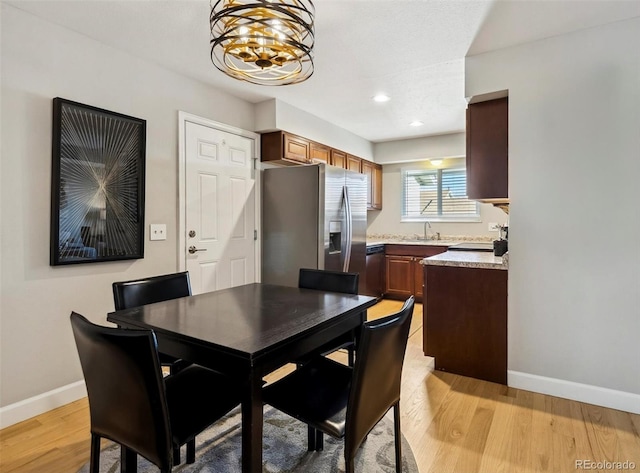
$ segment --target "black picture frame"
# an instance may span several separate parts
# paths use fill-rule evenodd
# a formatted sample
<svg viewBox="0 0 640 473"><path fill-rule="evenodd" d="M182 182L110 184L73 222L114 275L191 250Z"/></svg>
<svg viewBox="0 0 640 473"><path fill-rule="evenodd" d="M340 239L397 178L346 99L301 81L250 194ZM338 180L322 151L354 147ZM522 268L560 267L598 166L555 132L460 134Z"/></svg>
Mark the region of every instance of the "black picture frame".
<svg viewBox="0 0 640 473"><path fill-rule="evenodd" d="M52 171L51 202L50 266L121 260L144 258L144 205L145 183L146 120L141 119L56 97L53 101Z"/></svg>

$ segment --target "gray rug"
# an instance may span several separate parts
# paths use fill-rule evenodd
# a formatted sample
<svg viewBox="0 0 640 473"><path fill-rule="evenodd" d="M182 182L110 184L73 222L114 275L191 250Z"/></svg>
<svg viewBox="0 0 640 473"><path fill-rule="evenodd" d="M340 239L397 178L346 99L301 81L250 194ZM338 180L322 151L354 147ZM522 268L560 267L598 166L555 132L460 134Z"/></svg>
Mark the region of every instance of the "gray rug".
<svg viewBox="0 0 640 473"><path fill-rule="evenodd" d="M306 425L270 407L265 406L263 444L263 473L288 472L311 473L333 473L344 472L343 442L325 435L323 452L307 452L307 429ZM241 471L241 420L240 409L235 409L220 421L197 437L196 463L191 465L181 464L173 468L173 472L192 473L232 473ZM356 458L356 473L395 473L395 455L392 411L390 411L368 436ZM101 452L100 463L100 473L118 473L120 468L120 448L112 444ZM403 436L402 443L403 473L418 473L418 469L410 447ZM158 473L158 468L138 456L138 473ZM89 467L86 463L78 473L88 473ZM183 462L186 454L184 446L181 453Z"/></svg>

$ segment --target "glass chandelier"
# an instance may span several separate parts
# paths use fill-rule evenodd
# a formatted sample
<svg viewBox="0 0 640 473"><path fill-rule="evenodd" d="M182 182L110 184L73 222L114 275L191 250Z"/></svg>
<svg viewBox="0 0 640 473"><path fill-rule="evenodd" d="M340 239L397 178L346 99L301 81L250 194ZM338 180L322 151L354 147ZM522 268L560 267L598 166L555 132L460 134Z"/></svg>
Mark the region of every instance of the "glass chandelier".
<svg viewBox="0 0 640 473"><path fill-rule="evenodd" d="M212 7L210 16L211 38L211 58L214 65L224 73L234 78L261 85L287 85L301 82L309 78L313 72L314 22L315 9L312 0L216 0Z"/></svg>

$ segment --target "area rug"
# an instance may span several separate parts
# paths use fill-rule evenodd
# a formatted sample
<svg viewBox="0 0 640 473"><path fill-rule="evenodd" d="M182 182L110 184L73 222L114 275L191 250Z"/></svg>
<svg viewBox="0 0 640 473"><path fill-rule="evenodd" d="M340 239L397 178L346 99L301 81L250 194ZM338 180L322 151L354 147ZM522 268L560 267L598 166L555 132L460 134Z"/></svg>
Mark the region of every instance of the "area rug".
<svg viewBox="0 0 640 473"><path fill-rule="evenodd" d="M334 439L325 435L323 452L307 452L307 429L306 425L270 407L265 406L263 436L263 473L289 472L304 473L344 473L343 441ZM238 407L220 421L197 437L196 452L196 463L189 465L183 463L173 468L173 472L190 473L233 473L241 471L241 415ZM395 455L392 411L390 411L368 436L356 458L356 473L395 473ZM100 473L118 473L120 469L120 450L118 445L110 445L101 452L100 463ZM410 447L403 436L402 443L403 473L418 473L418 469ZM138 456L138 473L158 473L158 468ZM88 473L90 465L85 464L78 473ZM186 454L184 446L181 453L183 462Z"/></svg>

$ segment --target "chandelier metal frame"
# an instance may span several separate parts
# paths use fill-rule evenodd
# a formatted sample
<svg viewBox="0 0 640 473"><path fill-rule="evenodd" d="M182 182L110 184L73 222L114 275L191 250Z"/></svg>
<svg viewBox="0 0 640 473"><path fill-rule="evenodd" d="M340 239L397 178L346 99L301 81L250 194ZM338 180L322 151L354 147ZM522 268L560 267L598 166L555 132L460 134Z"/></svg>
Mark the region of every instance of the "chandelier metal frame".
<svg viewBox="0 0 640 473"><path fill-rule="evenodd" d="M210 21L211 33L211 60L218 69L234 78L261 85L287 85L306 81L313 73L314 22L315 8L312 0L217 0L211 7Z"/></svg>

